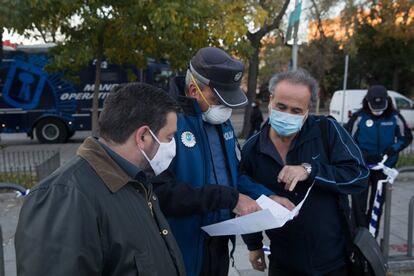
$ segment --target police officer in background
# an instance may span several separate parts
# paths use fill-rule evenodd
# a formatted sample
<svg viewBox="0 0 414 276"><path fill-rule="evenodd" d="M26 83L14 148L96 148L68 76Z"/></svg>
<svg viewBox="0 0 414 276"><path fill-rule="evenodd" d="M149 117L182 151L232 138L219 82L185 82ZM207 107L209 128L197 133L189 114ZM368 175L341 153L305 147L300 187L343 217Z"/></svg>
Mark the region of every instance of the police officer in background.
<svg viewBox="0 0 414 276"><path fill-rule="evenodd" d="M372 167L381 161L386 154L388 158L384 164L389 167L394 167L398 160L398 154L412 142L412 134L401 114L395 109L385 87L380 85L375 85L370 87L363 101L363 107L351 117L346 127L353 137L361 150L368 167ZM371 189L367 212L368 188L362 194L353 195L352 200L352 205L353 212L357 226L368 227L371 219L371 215L378 181L387 178L382 171L375 170L371 170L369 181ZM385 184L382 191L381 206L377 211L377 222L380 221L382 210L382 203L385 202ZM376 237L378 234L378 224L376 230Z"/></svg>
<svg viewBox="0 0 414 276"><path fill-rule="evenodd" d="M260 131L261 125L264 119L263 120L263 115L260 109L260 107L261 101L257 99L251 104L252 106L252 111L250 120L250 124L251 126L249 131L248 138L249 138L255 134Z"/></svg>

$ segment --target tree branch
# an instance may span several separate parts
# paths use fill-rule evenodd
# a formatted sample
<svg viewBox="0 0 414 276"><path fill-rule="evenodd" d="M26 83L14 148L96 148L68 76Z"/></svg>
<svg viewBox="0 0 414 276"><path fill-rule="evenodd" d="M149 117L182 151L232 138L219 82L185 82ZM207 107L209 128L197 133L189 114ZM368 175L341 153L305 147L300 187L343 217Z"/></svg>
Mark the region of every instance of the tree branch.
<svg viewBox="0 0 414 276"><path fill-rule="evenodd" d="M261 38L265 36L266 34L274 29L278 28L279 24L285 13L290 2L290 0L285 0L284 4L283 4L282 8L278 14L274 19L270 25L266 24L256 32L252 34L249 30L246 34L248 38L252 43L256 43L260 42ZM260 0L261 6L263 1L261 1ZM265 6L263 2L263 4L263 9Z"/></svg>
<svg viewBox="0 0 414 276"><path fill-rule="evenodd" d="M321 12L318 8L317 4L316 4L315 0L311 0L313 7L315 11L316 19L317 17L317 22L318 30L320 34L320 38L326 38L326 36L324 32L321 17Z"/></svg>
<svg viewBox="0 0 414 276"><path fill-rule="evenodd" d="M48 43L47 38L45 33L39 25L38 27L35 23L34 26L36 30L37 28L37 30L40 34L44 42L44 43Z"/></svg>
<svg viewBox="0 0 414 276"><path fill-rule="evenodd" d="M285 2L281 10L277 16L270 25L265 26L266 29L267 27L267 32L268 32L278 27L280 23L281 20L286 12L288 6L290 2L290 0L285 0Z"/></svg>

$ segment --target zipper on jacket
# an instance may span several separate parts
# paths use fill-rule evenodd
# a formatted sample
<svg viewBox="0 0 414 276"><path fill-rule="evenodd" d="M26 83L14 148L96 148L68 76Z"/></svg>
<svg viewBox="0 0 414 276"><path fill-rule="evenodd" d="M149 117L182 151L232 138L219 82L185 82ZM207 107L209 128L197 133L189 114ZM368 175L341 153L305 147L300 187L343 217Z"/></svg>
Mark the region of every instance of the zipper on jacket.
<svg viewBox="0 0 414 276"><path fill-rule="evenodd" d="M147 192L147 190L143 184L139 182L138 183L142 188L144 192L146 201L147 201L147 204L150 210L152 216L154 217L153 208L153 206L151 200L151 191L149 192Z"/></svg>
<svg viewBox="0 0 414 276"><path fill-rule="evenodd" d="M203 152L203 156L206 156L207 149L206 148L208 144L208 139L207 134L204 128L203 121L201 117L202 116L197 116L197 120L199 125L200 131L200 138L202 141L202 145L201 149ZM210 182L209 181L207 174L207 172L206 167L209 166L209 165L207 161L206 162L207 158L203 158L204 160L203 178L205 182L206 183ZM210 159L211 157L211 150L210 152ZM205 140L207 140L207 144L206 142Z"/></svg>
<svg viewBox="0 0 414 276"><path fill-rule="evenodd" d="M380 127L378 127L382 124L381 123L380 121L378 125L378 122L376 122L376 125L374 122L377 132L377 154L381 155L380 148L381 148L380 141Z"/></svg>

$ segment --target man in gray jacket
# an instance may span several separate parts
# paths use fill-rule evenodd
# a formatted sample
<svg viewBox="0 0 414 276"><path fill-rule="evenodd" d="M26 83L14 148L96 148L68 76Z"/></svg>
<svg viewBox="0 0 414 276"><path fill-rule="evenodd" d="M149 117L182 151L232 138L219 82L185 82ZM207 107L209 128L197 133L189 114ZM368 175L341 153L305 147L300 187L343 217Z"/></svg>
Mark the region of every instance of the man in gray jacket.
<svg viewBox="0 0 414 276"><path fill-rule="evenodd" d="M144 174L149 171L159 174L168 167L175 154L175 135L178 108L173 100L164 92L147 84L133 83L117 87L106 99L99 121L101 138L88 137L78 150L77 155L34 188L27 197L21 211L15 238L18 276L47 276L142 275L185 275L181 254L168 225L159 207L158 200Z"/></svg>

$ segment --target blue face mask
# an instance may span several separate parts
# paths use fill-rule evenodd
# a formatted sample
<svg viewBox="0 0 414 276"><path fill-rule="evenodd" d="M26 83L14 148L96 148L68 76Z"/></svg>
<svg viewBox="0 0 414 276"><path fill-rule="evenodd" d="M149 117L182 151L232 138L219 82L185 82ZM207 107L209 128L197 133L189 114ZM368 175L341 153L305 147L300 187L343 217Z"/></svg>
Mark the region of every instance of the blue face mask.
<svg viewBox="0 0 414 276"><path fill-rule="evenodd" d="M269 122L271 126L279 135L283 137L287 137L291 136L296 133L299 132L303 124L306 114L304 115L296 115L272 109L271 108L271 113Z"/></svg>

